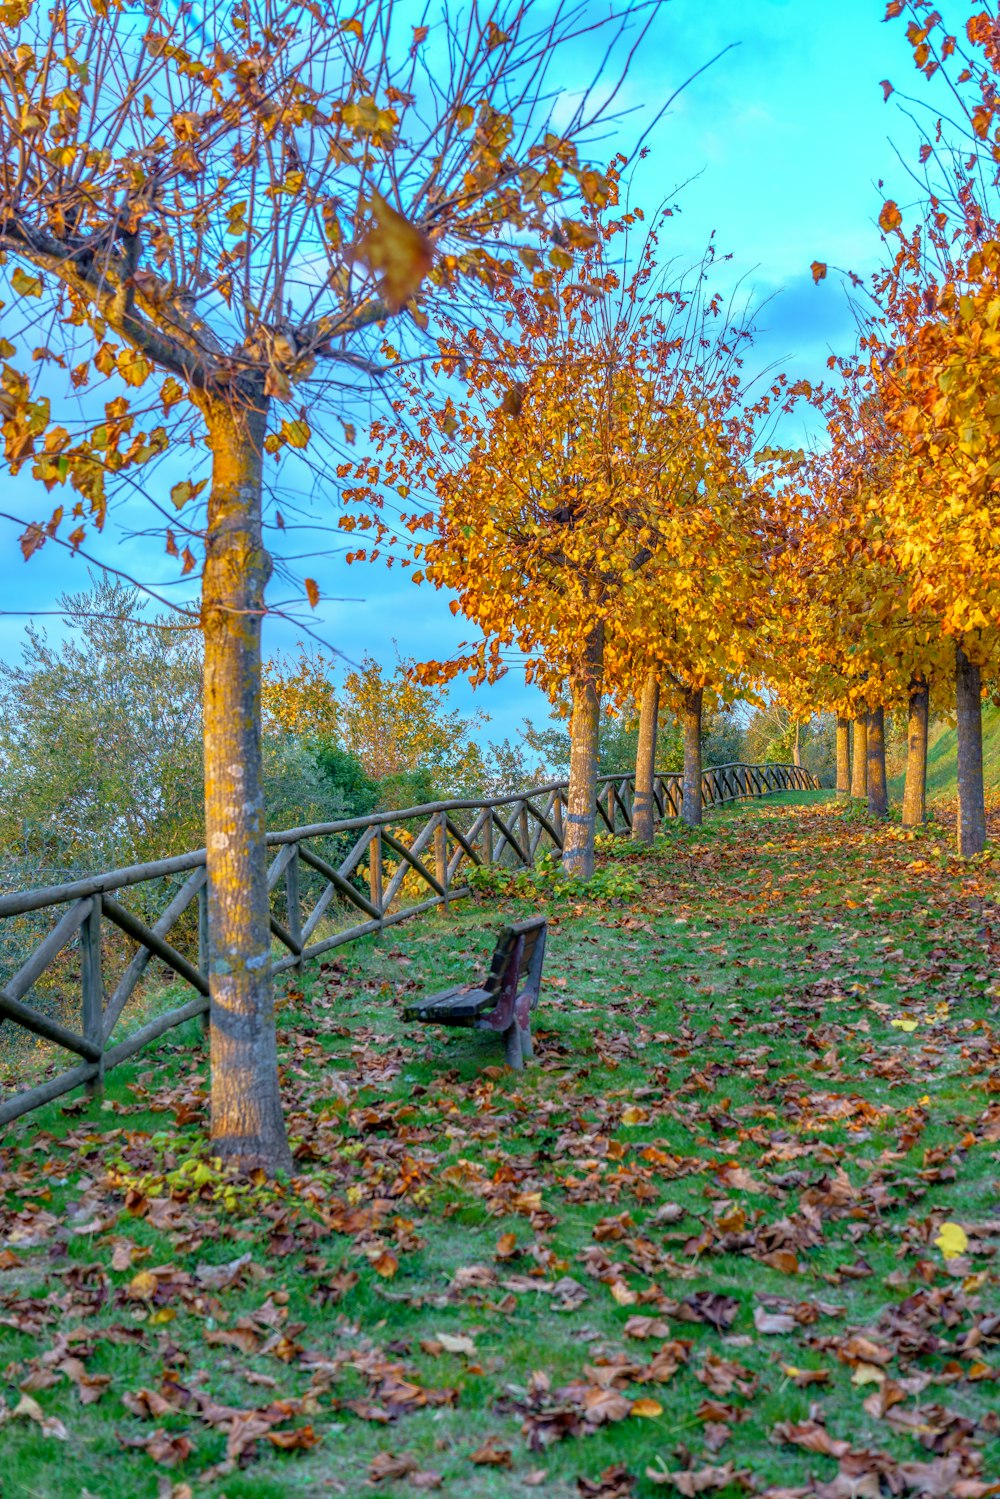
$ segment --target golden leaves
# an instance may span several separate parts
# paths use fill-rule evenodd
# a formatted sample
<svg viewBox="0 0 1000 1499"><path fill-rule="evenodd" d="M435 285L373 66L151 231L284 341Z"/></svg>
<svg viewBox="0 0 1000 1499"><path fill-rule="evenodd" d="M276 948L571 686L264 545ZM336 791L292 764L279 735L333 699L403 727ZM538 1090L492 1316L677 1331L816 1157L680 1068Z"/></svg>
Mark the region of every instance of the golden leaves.
<svg viewBox="0 0 1000 1499"><path fill-rule="evenodd" d="M304 584L310 607L315 610L320 600L320 590L318 585L314 579L310 578L305 578Z"/></svg>
<svg viewBox="0 0 1000 1499"><path fill-rule="evenodd" d="M961 1257L968 1247L968 1237L962 1226L954 1222L947 1221L942 1224L938 1234L934 1241L935 1245L941 1252L943 1258L947 1261Z"/></svg>
<svg viewBox="0 0 1000 1499"><path fill-rule="evenodd" d="M373 95L363 95L342 108L341 114L344 124L357 134L370 136L379 139L391 136L399 122L399 116L393 109L380 107Z"/></svg>
<svg viewBox="0 0 1000 1499"><path fill-rule="evenodd" d="M381 273L380 292L389 310L396 313L416 293L433 264L433 250L431 241L424 231L411 223L379 195L375 194L370 208L375 225L365 234L356 249L356 256L374 272Z"/></svg>
<svg viewBox="0 0 1000 1499"><path fill-rule="evenodd" d="M131 347L126 347L119 352L116 361L116 367L119 374L128 385L140 387L152 372L154 366L142 353Z"/></svg>
<svg viewBox="0 0 1000 1499"><path fill-rule="evenodd" d="M189 480L184 480L172 486L170 493L171 500L175 507L179 510L192 499L197 497L205 488L208 483L207 479L194 483Z"/></svg>
<svg viewBox="0 0 1000 1499"><path fill-rule="evenodd" d="M826 263L814 261L810 268L814 284L817 284L826 278L828 268Z"/></svg>
<svg viewBox="0 0 1000 1499"><path fill-rule="evenodd" d="M890 199L885 202L879 215L878 223L884 233L889 233L899 228L902 222L902 215L896 203Z"/></svg>
<svg viewBox="0 0 1000 1499"><path fill-rule="evenodd" d="M43 289L43 282L42 277L28 274L20 265L14 269L11 279L11 286L19 295L29 297L40 297Z"/></svg>

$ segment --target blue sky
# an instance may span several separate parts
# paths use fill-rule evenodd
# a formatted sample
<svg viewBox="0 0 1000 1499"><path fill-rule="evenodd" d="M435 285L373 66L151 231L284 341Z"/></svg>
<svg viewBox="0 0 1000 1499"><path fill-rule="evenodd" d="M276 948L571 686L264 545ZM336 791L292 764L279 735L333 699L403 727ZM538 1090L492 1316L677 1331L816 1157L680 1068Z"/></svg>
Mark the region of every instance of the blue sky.
<svg viewBox="0 0 1000 1499"><path fill-rule="evenodd" d="M649 138L650 156L636 167L634 199L649 210L676 197L680 210L662 241L664 253L687 260L698 255L714 229L719 253L734 256L724 274L744 278L758 296L771 298L763 314L755 361L785 369L794 377L821 378L827 353L853 343L852 323L842 287L835 276L816 288L808 269L815 258L863 273L879 262L881 239L876 223L883 196L876 182L886 179L886 195L906 199L906 179L890 140L909 163L917 153L913 127L893 103L884 104L879 80L888 77L902 90L922 93L900 22L883 24L884 0L843 0L835 7L804 0L673 0L630 71L621 100L630 113L604 137L600 155L629 149L665 97L728 43L739 43L687 88ZM350 566L332 556L307 567L329 597L309 622L351 660L366 652L389 661L395 647L417 658L447 656L473 629L450 614L445 596L379 566ZM0 657L15 658L27 613L52 610L61 591L86 586L86 563L50 546L22 564L13 526L0 521L0 540L7 558L0 618ZM454 704L490 714L489 737L513 736L524 713L543 718L546 702L512 670L502 683L473 693L461 682L453 687ZM160 539L128 540L112 521L99 554L104 561L149 580L169 577ZM3 476L0 509L47 518L52 501L30 478ZM293 648L298 631L288 620L267 623L266 650ZM589 77L589 58L581 52L579 76L568 58L563 82L569 94ZM185 471L157 471L156 482L166 486ZM62 628L56 618L46 622L55 634Z"/></svg>

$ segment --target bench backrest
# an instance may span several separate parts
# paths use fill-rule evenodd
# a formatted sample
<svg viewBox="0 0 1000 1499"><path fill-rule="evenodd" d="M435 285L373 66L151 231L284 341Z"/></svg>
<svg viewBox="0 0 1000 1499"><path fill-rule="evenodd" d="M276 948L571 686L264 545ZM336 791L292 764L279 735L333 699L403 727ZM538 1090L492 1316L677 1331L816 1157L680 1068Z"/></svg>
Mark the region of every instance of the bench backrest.
<svg viewBox="0 0 1000 1499"><path fill-rule="evenodd" d="M514 993L529 990L537 1000L544 956L547 922L546 917L535 917L505 928L499 933L488 976L482 987L497 995L513 981ZM510 965L517 954L520 948L517 975L510 974Z"/></svg>

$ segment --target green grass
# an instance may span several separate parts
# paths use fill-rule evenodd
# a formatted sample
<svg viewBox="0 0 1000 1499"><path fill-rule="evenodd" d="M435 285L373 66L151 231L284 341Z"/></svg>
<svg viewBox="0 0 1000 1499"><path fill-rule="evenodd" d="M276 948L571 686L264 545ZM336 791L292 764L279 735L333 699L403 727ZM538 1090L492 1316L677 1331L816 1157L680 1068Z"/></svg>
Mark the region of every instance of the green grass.
<svg viewBox="0 0 1000 1499"><path fill-rule="evenodd" d="M188 1490L236 1499L364 1494L379 1454L408 1455L448 1499L573 1498L619 1464L637 1496L676 1492L645 1473L733 1463L754 1492L816 1485L837 1473L836 1459L778 1439L775 1427L820 1412L830 1436L893 1467L959 1453L963 1479L1000 1477L995 1342L998 1145L995 856L961 866L939 827L906 834L811 794L715 815L700 832L675 827L622 863L641 880L642 901L553 904L535 1068L512 1075L494 1036L404 1026L399 1015L410 996L470 977L488 958L499 922L530 909L526 902L469 904L352 946L287 996L280 1011L284 1092L299 1174L275 1188L230 1180L213 1166L206 1144L206 1066L197 1022L110 1076L106 1100L49 1107L12 1128L0 1154L0 1414L2 1499L139 1499ZM608 1382L637 1413L591 1429L578 1412ZM696 1292L731 1298L735 1314L728 1328L688 1319ZM966 1224L971 1242L964 1259L947 1264L933 1242L944 1220ZM558 1406L578 1432L532 1451L545 1409ZM785 1333L761 1333L753 1319L767 1296L800 1319ZM661 1347L679 1349L679 1368L663 1383L646 1372ZM894 1423L874 1411L872 1394L899 1389ZM667 1324L646 1340L625 1333L636 1314ZM377 1485L395 1496L426 1492L413 1475ZM303 1450L278 1450L268 1433L304 1432ZM226 1467L249 1418L260 1435ZM506 1465L472 1462L492 1437ZM826 1383L799 1388L800 1370L824 1371ZM713 1392L735 1374L746 1388ZM9 1418L25 1394L38 1405Z"/></svg>

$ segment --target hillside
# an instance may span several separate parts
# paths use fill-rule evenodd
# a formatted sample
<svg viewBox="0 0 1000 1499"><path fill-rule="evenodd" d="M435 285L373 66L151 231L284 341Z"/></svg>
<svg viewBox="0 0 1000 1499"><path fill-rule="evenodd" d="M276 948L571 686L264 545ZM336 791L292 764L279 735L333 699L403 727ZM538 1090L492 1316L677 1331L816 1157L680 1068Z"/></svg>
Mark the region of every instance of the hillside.
<svg viewBox="0 0 1000 1499"><path fill-rule="evenodd" d="M928 762L927 790L929 799L950 799L956 795L956 771L957 755L955 726L940 721L931 725ZM984 776L988 799L994 802L1000 800L1000 707L986 706L983 713L984 757ZM901 773L890 779L890 794L898 799L902 796L905 776Z"/></svg>

